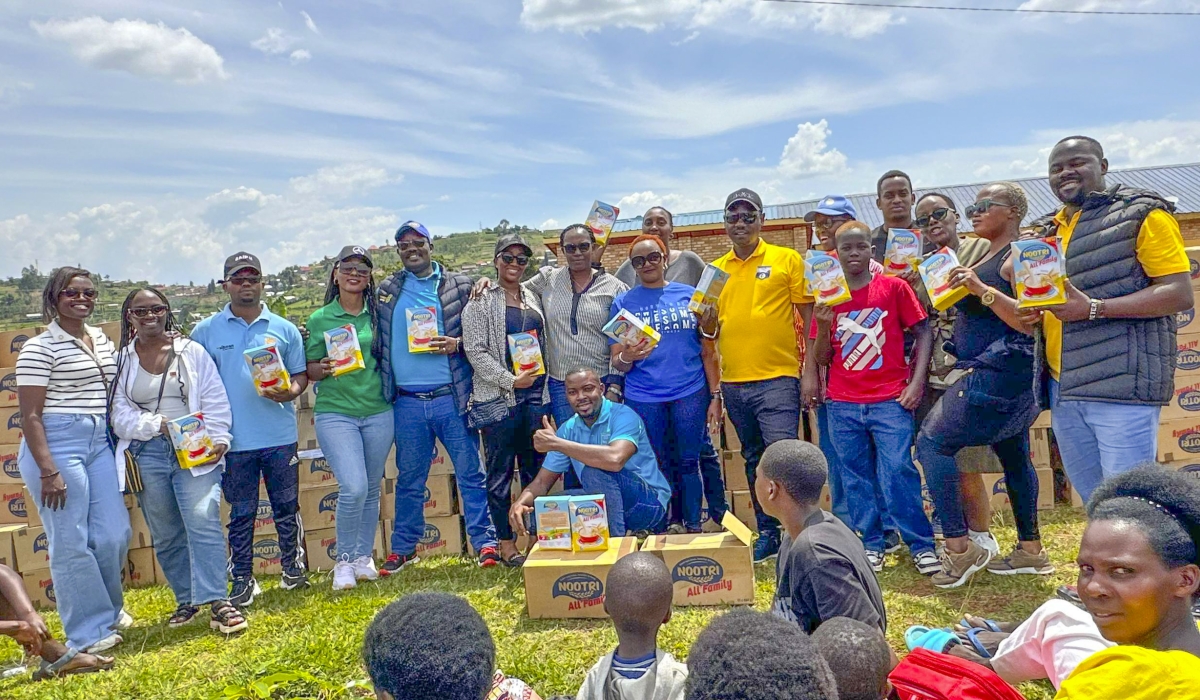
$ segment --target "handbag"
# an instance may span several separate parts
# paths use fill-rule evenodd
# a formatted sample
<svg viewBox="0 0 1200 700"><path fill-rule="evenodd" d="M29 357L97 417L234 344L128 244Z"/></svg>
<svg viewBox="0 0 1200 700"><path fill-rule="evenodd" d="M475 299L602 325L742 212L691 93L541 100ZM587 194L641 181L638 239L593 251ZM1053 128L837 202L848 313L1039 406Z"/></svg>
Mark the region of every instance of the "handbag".
<svg viewBox="0 0 1200 700"><path fill-rule="evenodd" d="M509 409L505 397L501 396L494 399L482 402L470 402L467 415L469 427L478 430L499 423L509 415Z"/></svg>
<svg viewBox="0 0 1200 700"><path fill-rule="evenodd" d="M126 488L129 493L139 493L144 490L144 484L140 472L140 466L137 459L146 443L141 441L136 450L131 446L126 448L123 455L125 463L126 477ZM170 367L176 357L173 345L168 354L166 365L163 371L154 411L156 415L160 407Z"/></svg>

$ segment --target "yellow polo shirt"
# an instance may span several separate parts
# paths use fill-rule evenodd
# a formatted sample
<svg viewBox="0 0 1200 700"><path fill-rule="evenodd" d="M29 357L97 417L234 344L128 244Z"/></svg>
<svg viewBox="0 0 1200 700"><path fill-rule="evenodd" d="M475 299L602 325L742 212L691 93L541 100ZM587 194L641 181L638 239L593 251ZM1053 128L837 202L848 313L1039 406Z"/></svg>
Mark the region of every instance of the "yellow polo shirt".
<svg viewBox="0 0 1200 700"><path fill-rule="evenodd" d="M1177 219L1165 210L1155 209L1149 213L1140 228L1136 244L1136 256L1147 276L1154 278L1174 274L1190 272L1190 261L1187 255ZM1058 380L1061 364L1062 336L1062 322L1050 312L1042 315L1048 367L1053 378ZM1062 251L1065 257L1068 244L1081 212L1076 212L1068 222L1064 209L1060 209L1054 220L1059 225L1058 233L1061 238Z"/></svg>
<svg viewBox="0 0 1200 700"><path fill-rule="evenodd" d="M777 377L800 377L800 359L795 325L794 304L812 302L813 298L805 293L803 261L798 251L761 241L748 259L742 260L731 251L712 263L730 275L718 301L718 316L720 327L718 346L721 359L722 381L731 382L761 381Z"/></svg>

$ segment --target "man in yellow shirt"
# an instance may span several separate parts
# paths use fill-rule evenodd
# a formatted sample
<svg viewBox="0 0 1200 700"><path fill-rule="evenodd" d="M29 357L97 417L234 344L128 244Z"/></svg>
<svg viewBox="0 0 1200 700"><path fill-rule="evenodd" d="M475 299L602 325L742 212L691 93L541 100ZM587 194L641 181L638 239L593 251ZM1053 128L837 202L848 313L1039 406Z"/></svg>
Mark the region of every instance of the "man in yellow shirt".
<svg viewBox="0 0 1200 700"><path fill-rule="evenodd" d="M812 312L812 299L804 291L803 261L797 251L764 242L760 236L763 220L763 205L758 193L742 188L728 196L725 208L725 228L733 250L712 263L730 275L719 298L716 326L702 329L706 336L717 338L721 361L723 402L740 440L759 531L754 559L761 562L776 555L780 546L779 522L763 512L754 494L755 470L766 447L783 439L797 439L800 417L800 354L795 318L799 313L806 328Z"/></svg>
<svg viewBox="0 0 1200 700"><path fill-rule="evenodd" d="M1190 267L1172 205L1156 193L1105 183L1108 163L1097 140L1077 135L1058 142L1049 157L1049 185L1064 206L1052 219L1050 235L1060 236L1068 279L1066 304L1023 313L1028 322L1041 320L1045 342L1044 366L1049 375L1048 397L1039 386L1039 394L1052 408L1052 423L1067 474L1075 488L1086 501L1101 481L1155 458L1159 412L1172 396L1176 346L1174 314L1194 306L1189 274Z"/></svg>

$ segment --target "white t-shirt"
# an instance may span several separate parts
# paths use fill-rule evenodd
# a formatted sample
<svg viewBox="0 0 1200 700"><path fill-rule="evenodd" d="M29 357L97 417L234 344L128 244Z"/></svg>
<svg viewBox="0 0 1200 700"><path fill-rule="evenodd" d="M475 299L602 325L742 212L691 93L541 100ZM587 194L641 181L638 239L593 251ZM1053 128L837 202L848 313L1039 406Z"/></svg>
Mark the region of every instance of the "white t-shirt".
<svg viewBox="0 0 1200 700"><path fill-rule="evenodd" d="M94 353L79 340L69 335L54 320L47 330L26 342L19 353L16 365L17 386L46 386L46 395L43 414L105 414L107 410L107 385L113 381L116 369L115 348L111 340L98 328L85 325L85 332L91 337Z"/></svg>

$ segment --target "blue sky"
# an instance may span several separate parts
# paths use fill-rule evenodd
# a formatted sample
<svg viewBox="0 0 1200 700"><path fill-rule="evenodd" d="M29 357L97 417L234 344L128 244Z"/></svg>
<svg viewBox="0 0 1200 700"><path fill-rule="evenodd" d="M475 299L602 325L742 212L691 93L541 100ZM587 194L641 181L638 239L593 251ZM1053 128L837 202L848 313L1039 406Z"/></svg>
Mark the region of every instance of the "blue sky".
<svg viewBox="0 0 1200 700"><path fill-rule="evenodd" d="M750 0L350 0L325 1L8 0L0 6L0 248L0 275L11 275L36 258L42 268L77 262L106 275L177 282L217 277L223 256L242 248L259 254L271 270L334 253L345 243L383 243L400 222L415 217L439 235L507 220L532 226L557 226L583 219L593 198L619 203L628 215L662 203L676 211L719 207L727 191L751 185L773 203L872 189L880 172L904 168L923 186L1044 174L1047 149L1060 137L1082 131L1104 141L1114 167L1200 161L1200 93L1194 71L1200 60L1197 18L1103 18L827 8ZM1200 11L1200 0L1029 0L1022 7ZM988 5L1017 7L1014 0L996 0Z"/></svg>

